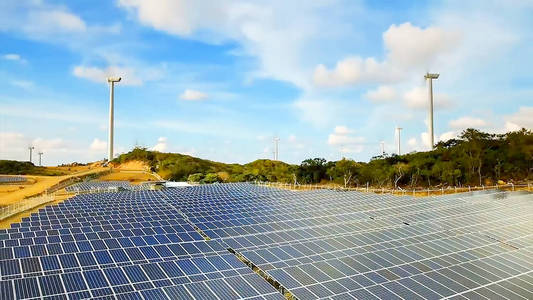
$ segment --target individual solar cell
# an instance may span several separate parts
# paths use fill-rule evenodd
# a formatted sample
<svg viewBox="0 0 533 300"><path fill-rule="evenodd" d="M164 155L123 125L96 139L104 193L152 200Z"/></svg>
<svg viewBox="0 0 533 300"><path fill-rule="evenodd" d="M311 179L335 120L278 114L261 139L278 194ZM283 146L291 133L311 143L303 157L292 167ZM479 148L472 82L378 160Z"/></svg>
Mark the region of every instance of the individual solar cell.
<svg viewBox="0 0 533 300"><path fill-rule="evenodd" d="M130 280L132 283L148 281L147 277L143 271L140 266L136 265L132 266L128 266L124 267L124 270L127 276Z"/></svg>
<svg viewBox="0 0 533 300"><path fill-rule="evenodd" d="M216 295L206 286L204 282L194 282L196 283L186 284L185 286L189 292L194 298L199 299L215 299Z"/></svg>
<svg viewBox="0 0 533 300"><path fill-rule="evenodd" d="M41 295L39 288L38 283L36 278L24 278L22 279L18 279L14 280L14 285L16 297L20 299L40 297Z"/></svg>
<svg viewBox="0 0 533 300"><path fill-rule="evenodd" d="M59 275L49 275L51 276L47 276L39 277L39 284L41 289L42 295L43 296L47 296L59 294L63 294L65 292Z"/></svg>
<svg viewBox="0 0 533 300"><path fill-rule="evenodd" d="M108 286L108 284L104 275L102 271L100 270L92 270L90 271L84 271L83 274L88 285L90 289L102 288Z"/></svg>
<svg viewBox="0 0 533 300"><path fill-rule="evenodd" d="M0 281L0 298L3 299L14 299L13 284L11 281Z"/></svg>
<svg viewBox="0 0 533 300"><path fill-rule="evenodd" d="M85 281L81 273L77 272L73 272L71 273L65 273L60 275L65 285L66 290L68 293L86 290L87 288Z"/></svg>

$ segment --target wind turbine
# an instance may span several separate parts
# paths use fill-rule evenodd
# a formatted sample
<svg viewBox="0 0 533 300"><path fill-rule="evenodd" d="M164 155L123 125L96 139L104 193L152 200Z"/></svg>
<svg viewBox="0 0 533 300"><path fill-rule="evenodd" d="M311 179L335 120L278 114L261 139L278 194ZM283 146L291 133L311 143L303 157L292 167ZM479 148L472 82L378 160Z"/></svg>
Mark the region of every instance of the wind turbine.
<svg viewBox="0 0 533 300"><path fill-rule="evenodd" d="M273 142L274 140L274 159L275 161L279 160L279 150L278 146L280 139L279 137L274 137Z"/></svg>
<svg viewBox="0 0 533 300"><path fill-rule="evenodd" d="M28 147L29 151L29 161L32 162L32 152L35 148L34 146L30 146Z"/></svg>
<svg viewBox="0 0 533 300"><path fill-rule="evenodd" d="M398 138L397 143L398 141L397 146L397 154L400 155L401 155L401 131L403 128L397 126L396 129Z"/></svg>
<svg viewBox="0 0 533 300"><path fill-rule="evenodd" d="M109 119L109 128L108 149L108 162L109 162L114 159L113 158L113 149L114 127L114 84L121 81L121 77L111 77L107 78L107 80L110 85L110 98Z"/></svg>
<svg viewBox="0 0 533 300"><path fill-rule="evenodd" d="M42 166L42 157L43 153L41 150L39 153L38 151L39 159L39 166Z"/></svg>
<svg viewBox="0 0 533 300"><path fill-rule="evenodd" d="M429 82L428 87L429 109L429 114L428 127L430 142L430 149L433 150L434 148L434 134L433 113L433 96L432 83L433 79L437 79L440 75L436 73L431 73L427 72L424 76L424 78Z"/></svg>

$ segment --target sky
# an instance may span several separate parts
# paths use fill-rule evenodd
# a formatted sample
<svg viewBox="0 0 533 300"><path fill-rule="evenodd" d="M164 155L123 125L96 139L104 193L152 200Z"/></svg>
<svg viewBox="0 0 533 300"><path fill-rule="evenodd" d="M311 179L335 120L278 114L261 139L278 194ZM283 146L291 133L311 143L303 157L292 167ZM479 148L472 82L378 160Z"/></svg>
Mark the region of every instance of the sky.
<svg viewBox="0 0 533 300"><path fill-rule="evenodd" d="M138 146L164 152L177 152L217 161L243 163L273 156L273 137L279 137L279 159L293 164L315 156L337 161L342 156L364 162L379 154L382 141L387 153L395 153L397 138L395 128L401 126L401 152L428 150L429 144L427 126L428 106L426 72L439 73L440 77L433 83L435 107L435 141L454 138L465 128L473 127L488 132L501 133L522 128L533 129L533 10L533 0L365 1L359 0L269 1L139 0L98 1L7 0L0 3L0 159L28 160L28 145L43 153L43 165L100 160L106 157L109 99L107 76L120 76L124 79L115 87L115 153L121 153Z"/></svg>

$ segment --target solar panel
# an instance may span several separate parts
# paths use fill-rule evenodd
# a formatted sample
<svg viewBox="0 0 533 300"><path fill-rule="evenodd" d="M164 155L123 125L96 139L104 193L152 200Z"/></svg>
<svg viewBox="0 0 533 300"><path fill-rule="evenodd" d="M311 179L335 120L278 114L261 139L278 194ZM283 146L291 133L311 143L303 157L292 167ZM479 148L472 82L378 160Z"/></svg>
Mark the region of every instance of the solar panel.
<svg viewBox="0 0 533 300"><path fill-rule="evenodd" d="M293 191L269 188L240 183L207 185L157 191L133 191L78 195L60 204L47 207L0 232L0 299L13 299L64 296L75 298L105 297L131 299L233 299L237 298L280 299L288 292L299 299L402 298L406 299L459 297L474 298L532 298L533 260L533 199L531 194L493 191L422 198L329 190Z"/></svg>
<svg viewBox="0 0 533 300"><path fill-rule="evenodd" d="M0 175L0 183L21 183L26 181L27 180L26 177L20 176L10 176Z"/></svg>

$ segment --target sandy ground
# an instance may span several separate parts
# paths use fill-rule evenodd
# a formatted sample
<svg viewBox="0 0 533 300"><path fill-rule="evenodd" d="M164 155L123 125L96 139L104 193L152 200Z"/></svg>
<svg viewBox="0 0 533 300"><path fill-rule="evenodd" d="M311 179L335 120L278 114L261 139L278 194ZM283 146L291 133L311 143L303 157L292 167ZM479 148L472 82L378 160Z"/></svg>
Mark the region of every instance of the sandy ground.
<svg viewBox="0 0 533 300"><path fill-rule="evenodd" d="M63 180L75 176L84 175L104 170L106 169L99 167L97 168L77 167L76 171L72 171L70 175L58 176L29 176L31 175L24 176L31 180L29 180L29 184L14 185L0 185L0 206L8 205L20 201L25 198L41 193L48 188L49 188Z"/></svg>
<svg viewBox="0 0 533 300"><path fill-rule="evenodd" d="M101 177L97 180L104 181L115 181L119 180L124 181L128 181L133 184L148 181L157 181L158 179L150 173L142 171L136 171L114 170L113 173Z"/></svg>

